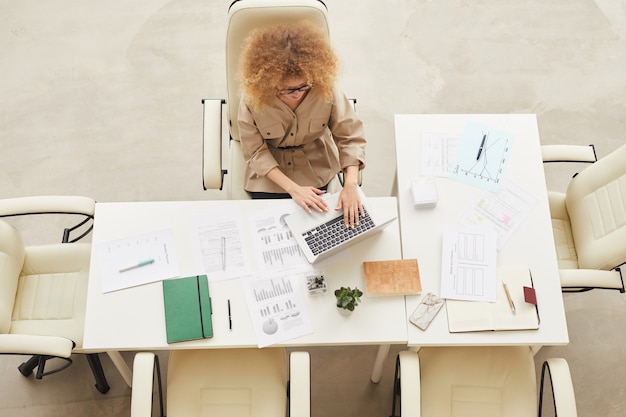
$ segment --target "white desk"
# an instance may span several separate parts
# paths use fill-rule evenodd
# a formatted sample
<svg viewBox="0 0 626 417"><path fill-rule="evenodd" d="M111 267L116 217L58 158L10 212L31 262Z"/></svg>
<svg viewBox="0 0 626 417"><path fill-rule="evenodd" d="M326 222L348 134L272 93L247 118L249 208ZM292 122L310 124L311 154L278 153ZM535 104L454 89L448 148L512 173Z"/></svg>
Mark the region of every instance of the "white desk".
<svg viewBox="0 0 626 417"><path fill-rule="evenodd" d="M410 188L411 181L420 177L420 145L422 133L455 135L461 136L466 122L471 121L513 133L514 139L505 178L531 193L538 201L522 225L509 240L498 256L498 267L516 266L527 267L531 269L538 300L541 323L539 330L457 333L453 334L448 331L446 309L442 309L425 332L408 323L409 346L482 345L528 345L533 346L565 344L569 342L548 204L536 119L534 115L395 115L398 199L400 215L402 250L403 258L418 258L424 294L429 291L440 295L442 232L443 226L458 224L458 220L465 211L484 190L444 178L435 178L439 199L436 208L414 209ZM416 308L420 297L406 297L408 316Z"/></svg>
<svg viewBox="0 0 626 417"><path fill-rule="evenodd" d="M101 287L98 258L94 249L91 260L83 349L88 352L109 352L116 365L129 384L129 371L117 351L255 347L257 342L244 295L239 279L209 283L213 309L214 338L168 344L166 340L162 288L160 282L103 294ZM363 302L349 317L336 312L334 290L340 286L357 286L364 290L365 286L361 262L371 260L399 259L401 254L398 224L396 220L380 233L315 266L325 272L328 290L324 295L304 295L312 322L313 334L287 341L282 346L345 345L386 345L406 342L407 336L405 303L403 297L362 298ZM194 275L189 226L189 215L200 210L222 206L238 206L244 214L263 207L272 202L260 200L243 201L148 202L144 203L98 203L96 207L93 244L160 229L169 228L173 231L176 251L181 276ZM396 198L369 198L369 203L397 211ZM232 331L228 327L227 299L231 299ZM376 383L380 369L375 368L372 378ZM379 359L385 356L383 351Z"/></svg>

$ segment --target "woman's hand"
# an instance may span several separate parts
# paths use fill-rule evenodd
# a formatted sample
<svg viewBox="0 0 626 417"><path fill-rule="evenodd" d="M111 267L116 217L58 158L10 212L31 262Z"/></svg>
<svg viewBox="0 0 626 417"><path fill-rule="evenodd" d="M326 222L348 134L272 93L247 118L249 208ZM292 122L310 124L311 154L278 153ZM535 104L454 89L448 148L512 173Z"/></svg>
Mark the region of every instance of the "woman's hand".
<svg viewBox="0 0 626 417"><path fill-rule="evenodd" d="M295 202L309 213L311 213L312 209L321 212L329 211L328 206L324 199L319 196L325 193L325 191L309 186L297 186L297 185L289 189L289 193L294 201Z"/></svg>
<svg viewBox="0 0 626 417"><path fill-rule="evenodd" d="M328 211L328 207L325 201L319 196L326 192L311 186L300 186L283 174L278 167L274 167L267 175L268 178L288 193L295 202L309 213L311 213L311 209L321 212Z"/></svg>
<svg viewBox="0 0 626 417"><path fill-rule="evenodd" d="M345 177L343 189L340 194L338 204L336 210L343 210L344 218L344 223L346 227L353 228L360 224L359 216L364 216L364 211L358 190L358 166L350 166L346 168L344 176Z"/></svg>

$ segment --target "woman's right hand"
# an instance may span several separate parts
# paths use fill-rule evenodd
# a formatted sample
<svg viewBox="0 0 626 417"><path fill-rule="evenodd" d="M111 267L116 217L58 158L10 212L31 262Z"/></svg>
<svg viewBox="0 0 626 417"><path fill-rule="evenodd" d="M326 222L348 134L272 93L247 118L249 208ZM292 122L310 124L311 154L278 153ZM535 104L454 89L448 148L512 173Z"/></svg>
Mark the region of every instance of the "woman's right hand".
<svg viewBox="0 0 626 417"><path fill-rule="evenodd" d="M325 193L325 191L309 186L302 186L296 185L288 191L294 201L310 214L313 209L319 212L324 212L329 210L328 206L323 198L319 197Z"/></svg>

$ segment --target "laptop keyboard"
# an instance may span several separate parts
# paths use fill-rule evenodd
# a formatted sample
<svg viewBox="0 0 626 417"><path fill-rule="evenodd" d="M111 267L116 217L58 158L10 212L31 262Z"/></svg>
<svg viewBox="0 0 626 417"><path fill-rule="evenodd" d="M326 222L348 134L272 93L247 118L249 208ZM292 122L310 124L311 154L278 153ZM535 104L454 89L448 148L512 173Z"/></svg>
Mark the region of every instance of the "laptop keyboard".
<svg viewBox="0 0 626 417"><path fill-rule="evenodd" d="M346 228L343 219L343 214L303 233L302 236L315 256L329 250L340 244L353 238L374 227L374 223L365 209L364 210L365 215L360 217L359 221L359 225L355 225L354 229L350 228Z"/></svg>

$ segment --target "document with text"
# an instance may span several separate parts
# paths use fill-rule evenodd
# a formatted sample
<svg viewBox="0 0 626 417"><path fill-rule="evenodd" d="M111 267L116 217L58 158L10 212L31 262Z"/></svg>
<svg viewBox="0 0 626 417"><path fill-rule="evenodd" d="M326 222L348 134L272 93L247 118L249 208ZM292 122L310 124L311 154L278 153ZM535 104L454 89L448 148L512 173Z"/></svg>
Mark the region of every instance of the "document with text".
<svg viewBox="0 0 626 417"><path fill-rule="evenodd" d="M179 276L179 270L174 243L173 233L171 229L164 229L126 237L97 244L95 248L100 266L101 284L104 293L154 282Z"/></svg>
<svg viewBox="0 0 626 417"><path fill-rule="evenodd" d="M507 241L517 229L537 202L537 198L518 186L506 180L500 193L485 191L479 196L462 216L458 221L466 227L475 227L488 228L494 230L498 235L498 251L502 250Z"/></svg>
<svg viewBox="0 0 626 417"><path fill-rule="evenodd" d="M291 230L285 222L285 217L297 210L303 210L291 199L278 200L268 208L250 213L248 217L249 225L254 243L254 250L258 265L266 272L279 272L283 271L300 272L312 271L313 267L307 260L298 243L295 239Z"/></svg>
<svg viewBox="0 0 626 417"><path fill-rule="evenodd" d="M248 237L242 220L243 218L241 210L231 208L218 208L196 212L191 215L189 220L192 250L198 274L206 274L210 282L235 278L251 273L251 261L247 249L246 241Z"/></svg>
<svg viewBox="0 0 626 417"><path fill-rule="evenodd" d="M420 151L420 175L427 177L443 177L447 178L450 174L457 150L458 145L460 140L460 136L455 135L428 133L421 134Z"/></svg>
<svg viewBox="0 0 626 417"><path fill-rule="evenodd" d="M449 299L496 302L496 290L497 234L491 229L466 229L449 227L444 229L442 253L441 286L441 297Z"/></svg>
<svg viewBox="0 0 626 417"><path fill-rule="evenodd" d="M312 325L303 298L303 289L304 275L281 275L269 274L265 275L242 277L241 281L259 347L264 347L305 335L313 333Z"/></svg>

